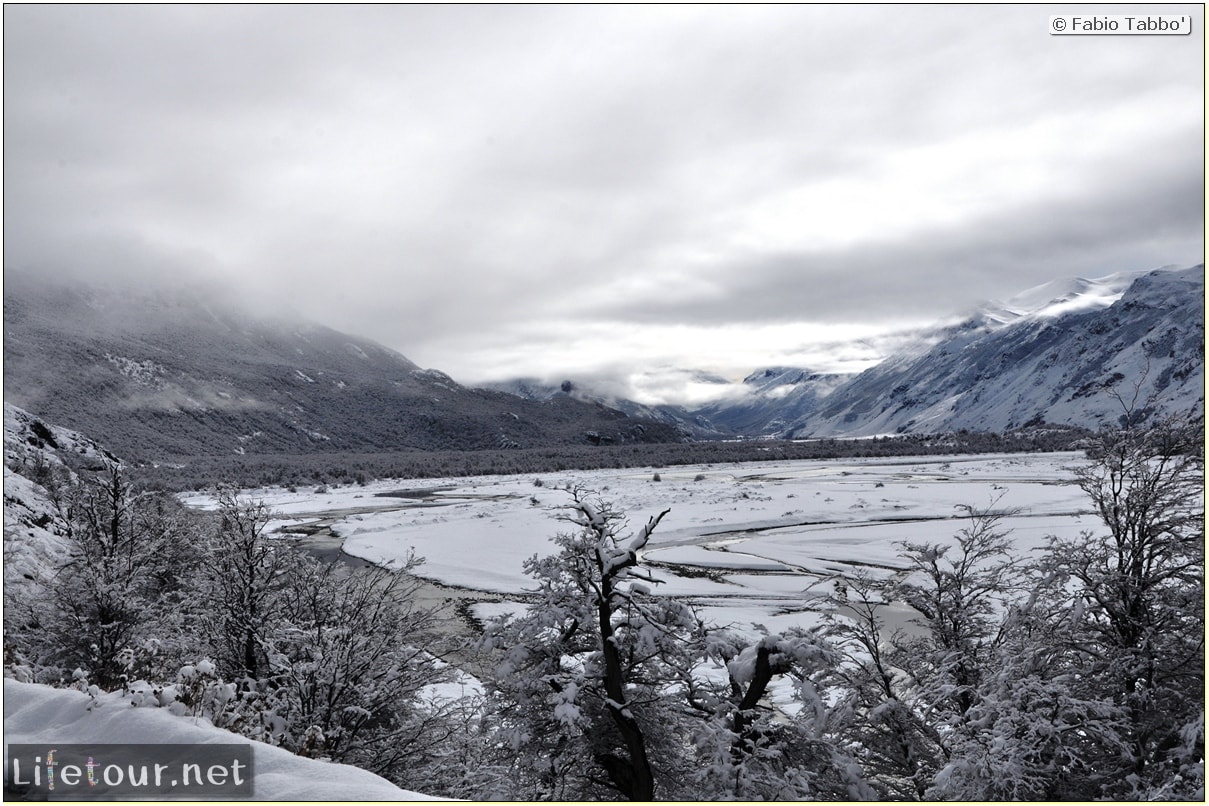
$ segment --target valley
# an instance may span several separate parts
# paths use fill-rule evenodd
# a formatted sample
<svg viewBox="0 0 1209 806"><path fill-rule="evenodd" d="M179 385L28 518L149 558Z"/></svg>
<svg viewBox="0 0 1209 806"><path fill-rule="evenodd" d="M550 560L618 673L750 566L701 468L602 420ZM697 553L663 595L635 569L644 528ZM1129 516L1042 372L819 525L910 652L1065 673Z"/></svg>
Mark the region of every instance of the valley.
<svg viewBox="0 0 1209 806"><path fill-rule="evenodd" d="M1204 4L1089 9L1002 4L9 4L4 7L5 203L3 292L5 800L145 800L577 802L1205 802L1205 551ZM160 752L198 756L161 782Z"/></svg>

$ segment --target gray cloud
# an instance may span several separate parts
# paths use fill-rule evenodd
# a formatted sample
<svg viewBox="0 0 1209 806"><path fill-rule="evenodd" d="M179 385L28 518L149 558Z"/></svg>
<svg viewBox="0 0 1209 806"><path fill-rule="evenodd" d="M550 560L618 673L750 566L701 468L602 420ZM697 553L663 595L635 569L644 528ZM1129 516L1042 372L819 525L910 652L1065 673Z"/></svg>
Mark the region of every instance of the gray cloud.
<svg viewBox="0 0 1209 806"><path fill-rule="evenodd" d="M653 348L656 325L692 328L739 333L774 323L866 323L865 334L889 332L1057 277L1192 262L1203 252L1203 15L1199 5L1167 8L1196 16L1192 37L1050 37L1044 26L1055 6L836 7L28 6L5 8L5 257L7 265L92 274L201 274L242 289L266 306L294 306L330 325L379 339L419 362L473 380L495 365L543 376L573 327L585 370L695 360L680 348ZM751 361L770 357L765 344L752 346Z"/></svg>
<svg viewBox="0 0 1209 806"><path fill-rule="evenodd" d="M1203 248L1203 176L1195 172L1172 171L1170 175L1103 184L1089 179L1086 196L1001 211L982 220L965 221L959 226L933 229L909 238L840 249L763 254L737 259L727 266L726 296L696 300L690 295L644 300L617 300L612 309L645 321L715 324L730 321L794 321L843 322L906 313L926 318L958 313L985 299L1007 297L1023 289L1062 276L1101 276L1117 271L1159 267L1172 262L1187 266L1197 261Z"/></svg>

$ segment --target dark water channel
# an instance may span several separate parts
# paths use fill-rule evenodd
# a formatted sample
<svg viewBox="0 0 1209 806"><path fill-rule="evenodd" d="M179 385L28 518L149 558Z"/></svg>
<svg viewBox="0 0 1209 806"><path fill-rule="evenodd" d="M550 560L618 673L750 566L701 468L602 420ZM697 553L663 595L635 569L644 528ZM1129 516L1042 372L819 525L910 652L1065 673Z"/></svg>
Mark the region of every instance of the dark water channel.
<svg viewBox="0 0 1209 806"><path fill-rule="evenodd" d="M348 508L290 515L291 519L307 520L306 523L283 526L275 533L293 538L301 550L324 562L342 562L352 567L373 567L375 563L343 552L344 539L333 532L332 527L337 523L355 515L451 505L464 501L461 497L444 499L438 498L438 494L455 488L447 486L389 491L374 494L374 498L388 498L401 499L398 504Z"/></svg>
<svg viewBox="0 0 1209 806"><path fill-rule="evenodd" d="M461 504L471 500L481 500L492 496L459 496L443 498L436 495L451 487L393 491L376 494L376 497L401 499L397 504L357 507L288 515L307 523L283 526L276 532L294 541L297 547L323 562L343 564L347 568L372 568L376 564L344 552L342 548L345 539L331 531L335 524L355 515ZM473 602L498 602L502 597L498 594L453 586L413 576L408 595L416 606L431 609L436 629L452 644L442 647L441 658L473 675L481 674L477 659L461 651L458 646L481 635L482 626L472 612Z"/></svg>

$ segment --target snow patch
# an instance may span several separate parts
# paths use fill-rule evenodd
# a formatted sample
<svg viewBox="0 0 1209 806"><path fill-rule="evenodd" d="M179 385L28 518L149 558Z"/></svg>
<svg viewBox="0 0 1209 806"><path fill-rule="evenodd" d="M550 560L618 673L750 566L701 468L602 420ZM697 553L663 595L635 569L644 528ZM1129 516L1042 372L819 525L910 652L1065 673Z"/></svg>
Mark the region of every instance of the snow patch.
<svg viewBox="0 0 1209 806"><path fill-rule="evenodd" d="M126 357L105 353L104 358L114 365L122 375L140 385L159 389L163 384L162 377L168 372L164 367L150 360L137 361Z"/></svg>

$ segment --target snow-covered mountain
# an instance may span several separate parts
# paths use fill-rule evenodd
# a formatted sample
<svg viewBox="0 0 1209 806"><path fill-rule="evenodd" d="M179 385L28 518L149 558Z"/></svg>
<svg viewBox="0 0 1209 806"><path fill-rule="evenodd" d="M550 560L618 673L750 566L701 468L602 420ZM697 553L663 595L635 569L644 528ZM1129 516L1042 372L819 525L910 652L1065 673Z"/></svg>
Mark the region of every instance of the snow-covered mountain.
<svg viewBox="0 0 1209 806"><path fill-rule="evenodd" d="M590 379L584 382L564 381L556 386L531 377L484 384L485 388L532 400L547 400L569 397L618 409L631 417L648 419L673 425L686 435L702 439L741 436L765 436L779 433L795 420L815 410L830 393L855 375L822 373L795 367L773 367L755 371L739 383L708 372L679 369L646 371L630 381L631 388L645 382L652 386L674 387L682 392L691 384L699 396L713 398L703 405L646 404L603 391L610 384Z"/></svg>
<svg viewBox="0 0 1209 806"><path fill-rule="evenodd" d="M496 448L748 436L837 436L957 430L1001 431L1040 421L1089 427L1120 415L1122 402L1161 413L1203 411L1204 297L1203 265L1191 268L1049 282L1000 303L987 303L957 325L933 327L910 345L855 378L779 366L758 370L739 383L689 370L638 368L630 386L650 390L691 388L697 399L715 398L693 409L631 401L590 380L556 385L530 380L470 389L437 370L426 370L382 345L286 315L266 315L191 288L105 288L53 282L10 272L5 283L5 399L50 420L104 439L115 451L138 462L185 456Z"/></svg>
<svg viewBox="0 0 1209 806"><path fill-rule="evenodd" d="M782 436L828 436L959 430L1001 431L1041 422L1092 427L1119 419L1126 409L1155 416L1172 415L1204 416L1204 266L1179 270L1166 270L1046 284L998 305L987 306L928 349L895 355L836 389L817 410L790 422Z"/></svg>
<svg viewBox="0 0 1209 806"><path fill-rule="evenodd" d="M535 401L574 396L675 425L698 438L735 435L784 437L851 436L913 432L934 433L962 429L1000 432L1039 422L1091 428L1122 415L1122 404L1160 414L1203 412L1204 296L1203 265L1187 269L1123 272L1102 277L1055 280L1026 290L1006 300L986 303L955 324L940 324L919 332L911 343L860 375L827 374L796 367L769 367L750 373L741 384L713 378L717 399L697 407L665 406L649 407L568 382L559 387L528 378L490 387Z"/></svg>
<svg viewBox="0 0 1209 806"><path fill-rule="evenodd" d="M1005 301L1000 302L990 301L981 306L978 313L990 326L1012 324L1025 319L1047 319L1067 314L1107 308L1123 296L1133 282L1148 273L1143 271L1117 273L1094 279L1074 278L1051 281L1026 290Z"/></svg>

